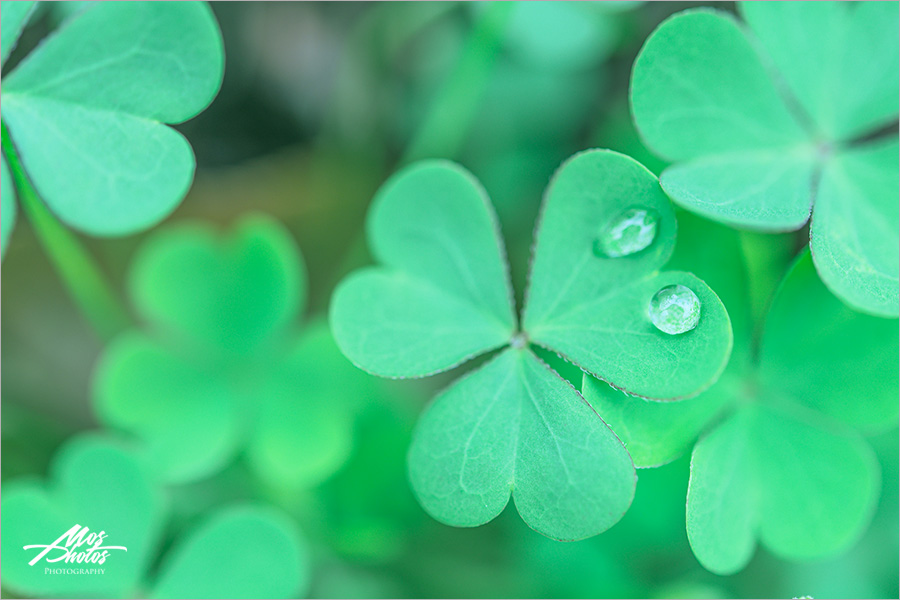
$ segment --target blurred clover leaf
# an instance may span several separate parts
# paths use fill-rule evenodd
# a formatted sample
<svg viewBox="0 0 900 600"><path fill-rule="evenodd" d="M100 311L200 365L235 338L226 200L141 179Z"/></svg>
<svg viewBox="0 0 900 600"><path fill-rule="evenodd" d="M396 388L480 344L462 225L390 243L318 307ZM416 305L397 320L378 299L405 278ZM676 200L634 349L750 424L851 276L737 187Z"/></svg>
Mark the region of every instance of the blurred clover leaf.
<svg viewBox="0 0 900 600"><path fill-rule="evenodd" d="M586 375L582 390L588 400L624 440L638 467L656 466L671 461L694 445L687 508L687 533L696 557L706 568L720 575L740 571L753 555L757 537L773 553L785 559L802 560L831 556L850 546L867 527L879 494L879 468L871 448L861 435L897 426L898 408L897 322L870 316L852 310L831 294L819 279L807 251L787 274L766 316L758 353L737 350L752 348L754 331L749 313L747 283L736 233L694 218L680 220L695 232L693 240L708 240L720 250L714 258L696 241L676 250L676 258L690 259L700 275L717 287L733 321L737 343L734 359L722 377L708 392L679 403L657 403L629 397Z"/></svg>
<svg viewBox="0 0 900 600"><path fill-rule="evenodd" d="M844 301L860 310L882 316L897 317L900 225L898 209L898 144L896 126L898 107L898 7L896 2L773 2L744 2L738 5L749 30L726 13L704 9L685 11L668 19L649 37L634 64L630 91L635 122L649 147L676 164L663 172L659 180L666 193L679 205L729 225L771 232L797 230L811 218L810 244L816 267L825 284Z"/></svg>
<svg viewBox="0 0 900 600"><path fill-rule="evenodd" d="M164 558L159 575L149 597L154 598L294 598L308 586L308 553L293 524L279 512L263 506L240 505L218 510L188 536L180 540Z"/></svg>
<svg viewBox="0 0 900 600"><path fill-rule="evenodd" d="M330 317L335 339L346 355L362 369L387 377L419 377L450 369L476 356L499 349L484 365L468 373L440 394L418 422L408 459L413 490L426 511L442 522L458 526L478 526L498 516L512 496L525 523L546 536L563 540L581 539L605 531L622 517L634 496L635 476L632 462L622 443L575 390L537 357L530 347L531 343L564 355L582 368L636 394L656 398L676 398L695 394L716 380L727 361L732 342L728 314L713 292L700 280L685 272L658 272L674 247L676 222L670 204L652 174L629 157L598 149L582 153L564 162L549 185L538 230L522 327L519 331L503 247L487 193L468 171L447 161L425 161L406 168L386 182L374 200L367 223L370 248L382 265L350 274L335 290ZM647 308L656 291L674 284L688 286L702 305L702 317L694 329L678 336L664 333L652 324ZM617 258L596 254L597 241L633 205L658 218L640 250Z"/></svg>
<svg viewBox="0 0 900 600"><path fill-rule="evenodd" d="M101 422L141 437L168 481L187 482L216 473L242 450L255 472L272 486L290 489L318 484L342 465L350 453L356 402L371 395L370 378L356 370L337 349L324 321L312 322L296 332L296 322L306 303L306 272L300 253L286 229L263 215L245 217L229 236L221 236L203 224L175 225L151 237L137 254L129 277L133 303L147 327L126 332L106 347L94 378L94 404Z"/></svg>
<svg viewBox="0 0 900 600"><path fill-rule="evenodd" d="M178 540L164 558L161 572L154 583L145 580L165 525L166 501L143 454L115 440L91 434L75 437L60 450L52 464L50 482L45 483L26 478L5 482L2 502L3 520L4 588L39 597L231 597L236 598L291 597L307 586L307 553L304 545L291 522L272 509L247 505L218 510L203 526ZM124 546L126 551L110 550L104 563L44 562L62 555L58 549L33 565L28 564L42 550L22 548L29 545L51 544L76 524L95 532L106 531L105 545ZM103 575L62 575L45 573L45 568L103 568Z"/></svg>
<svg viewBox="0 0 900 600"><path fill-rule="evenodd" d="M510 17L504 33L504 46L506 51L524 63L540 69L553 70L584 70L595 67L612 53L621 36L621 28L616 19L617 14L631 10L639 6L641 2L609 2L587 3L568 1L542 1L517 3ZM475 4L473 10L484 10Z"/></svg>
<svg viewBox="0 0 900 600"><path fill-rule="evenodd" d="M44 202L58 218L73 228L94 235L112 236L132 233L152 226L169 214L181 201L192 181L195 163L191 147L182 135L166 125L187 121L209 105L221 85L224 66L224 50L218 26L206 2L96 2L75 15L31 52L3 81L2 117L26 172ZM4 62L26 24L35 2L2 2L2 58ZM5 248L15 211L5 156L3 172L3 244Z"/></svg>

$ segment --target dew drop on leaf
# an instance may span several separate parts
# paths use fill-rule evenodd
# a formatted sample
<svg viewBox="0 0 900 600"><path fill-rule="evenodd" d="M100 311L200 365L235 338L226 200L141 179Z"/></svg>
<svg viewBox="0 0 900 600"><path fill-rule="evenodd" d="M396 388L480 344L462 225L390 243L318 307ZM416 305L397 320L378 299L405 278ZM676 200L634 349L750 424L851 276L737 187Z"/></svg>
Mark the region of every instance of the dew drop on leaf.
<svg viewBox="0 0 900 600"><path fill-rule="evenodd" d="M684 333L693 329L697 326L700 318L701 304L696 294L686 286L676 284L664 287L657 292L650 301L648 311L649 317L656 328L665 333L673 335Z"/></svg>
<svg viewBox="0 0 900 600"><path fill-rule="evenodd" d="M611 258L624 257L641 251L649 246L656 237L659 214L653 209L634 207L627 209L614 218L610 220L594 243L594 254L600 257Z"/></svg>

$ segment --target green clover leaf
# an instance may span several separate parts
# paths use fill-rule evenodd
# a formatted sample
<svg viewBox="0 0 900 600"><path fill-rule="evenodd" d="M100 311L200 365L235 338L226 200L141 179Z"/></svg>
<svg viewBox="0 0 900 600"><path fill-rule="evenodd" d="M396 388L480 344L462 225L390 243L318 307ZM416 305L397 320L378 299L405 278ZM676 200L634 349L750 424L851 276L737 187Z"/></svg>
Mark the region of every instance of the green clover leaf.
<svg viewBox="0 0 900 600"><path fill-rule="evenodd" d="M898 143L895 131L882 135L882 129L897 119L898 111L898 9L896 3L863 2L851 5L836 2L800 3L742 2L739 6L749 31L728 14L705 9L685 11L668 19L650 36L636 60L630 84L634 120L648 146L675 164L661 174L660 183L668 195L681 206L729 225L772 232L800 229L811 218L811 248L818 272L828 287L851 307L888 318L898 315L900 220L898 209Z"/></svg>
<svg viewBox="0 0 900 600"><path fill-rule="evenodd" d="M247 505L219 510L196 530L168 553L161 567L160 574L151 594L151 598L291 598L308 587L308 553L292 523L278 511L259 506Z"/></svg>
<svg viewBox="0 0 900 600"><path fill-rule="evenodd" d="M25 477L4 484L2 506L4 529L2 538L4 561L4 586L33 596L94 597L122 597L137 587L152 558L152 553L163 526L166 505L160 490L155 486L148 466L121 444L98 436L75 437L58 452L53 462L48 484ZM103 565L40 561L29 565L42 549L23 550L23 546L52 543L76 524L90 528L91 532L107 531L106 544L126 546L128 551L109 551L110 555ZM102 576L70 576L45 574L44 567L57 568L105 568ZM53 551L46 558L56 557L60 551Z"/></svg>
<svg viewBox="0 0 900 600"><path fill-rule="evenodd" d="M144 454L115 440L91 434L75 437L59 451L52 466L50 483L45 484L25 478L6 483L1 505L5 517L3 541L4 564L4 586L22 593L43 597L179 597L289 598L306 587L308 578L308 561L306 549L293 525L279 513L265 507L248 505L217 510L201 528L176 541L174 549L165 555L161 572L155 584L145 579L163 530L166 502ZM42 549L22 549L29 545L52 543L76 524L107 535L103 545L124 546L127 550L111 550L103 564L59 561L50 563L43 559L32 565L28 564ZM45 568L103 568L103 574L45 574ZM60 557L62 551L52 550L45 559ZM141 590L152 590L147 596ZM79 551L89 548L88 542Z"/></svg>
<svg viewBox="0 0 900 600"><path fill-rule="evenodd" d="M668 405L628 397L587 376L583 385L585 396L625 441L638 466L655 466L679 456L702 434L693 451L687 515L688 535L696 557L707 569L723 575L739 571L751 560L758 537L766 548L780 557L797 560L819 558L835 554L848 547L866 529L879 493L879 468L869 445L856 430L870 432L896 426L898 411L897 323L855 312L831 294L818 278L808 251L798 260L784 280L766 316L757 360L748 354L733 363L715 386L696 398ZM734 260L696 261L701 273L716 285L737 324L751 322L739 314L747 312L740 275ZM729 232L707 224L700 239L726 240ZM752 327L734 328L745 339L743 345L750 348ZM734 286L719 284L730 278ZM673 423L685 428L673 432Z"/></svg>
<svg viewBox="0 0 900 600"><path fill-rule="evenodd" d="M180 123L198 114L212 101L222 81L224 65L223 46L219 30L209 6L200 2L98 2L70 19L22 61L12 73L4 76L2 117L27 172L44 202L67 225L90 234L107 236L128 234L150 227L166 217L180 203L192 181L195 163L191 147L182 135L166 125ZM4 61L27 20L30 2L3 2L3 56ZM4 204L9 187L4 174ZM9 231L4 228L4 244Z"/></svg>
<svg viewBox="0 0 900 600"><path fill-rule="evenodd" d="M350 452L355 399L371 395L368 377L358 371L339 353L324 322L312 322L297 333L293 326L305 303L306 275L299 251L285 228L264 216L250 216L241 221L230 236L222 237L203 225L172 226L148 240L134 261L130 283L134 303L148 328L127 332L108 345L95 374L94 403L102 423L140 436L168 480L182 482L216 473L241 450L257 473L272 485L290 488L310 486L324 479L342 464Z"/></svg>
<svg viewBox="0 0 900 600"><path fill-rule="evenodd" d="M611 54L619 40L621 30L615 19L617 13L631 10L638 6L637 2L617 3L589 3L545 1L517 3L505 29L504 45L507 52L524 63L543 69L557 69L575 71L592 68Z"/></svg>
<svg viewBox="0 0 900 600"><path fill-rule="evenodd" d="M742 569L752 557L758 537L770 552L785 559L808 560L839 553L855 541L867 527L877 502L880 484L879 467L873 451L861 437L810 411L790 410L789 406L774 407L763 404L751 404L738 409L726 420L698 442L692 456L692 472L688 490L687 529L691 546L700 563L717 574L729 574Z"/></svg>
<svg viewBox="0 0 900 600"><path fill-rule="evenodd" d="M370 248L383 266L364 269L348 276L334 292L330 316L335 339L343 352L362 369L388 377L419 377L452 368L477 355L504 348L481 367L464 376L437 397L418 422L410 451L409 468L413 489L426 511L445 524L477 526L497 517L512 496L525 523L548 537L567 540L584 538L605 531L622 517L633 497L635 481L632 461L616 436L574 389L532 353L531 343L565 355L581 367L638 394L664 399L695 394L713 382L724 368L731 346L731 327L723 305L705 284L688 273L658 271L670 255L675 239L675 217L654 176L632 159L609 151L590 151L574 156L560 168L549 186L537 235L522 332L518 332L505 256L487 194L469 172L447 161L426 161L406 168L386 182L374 200L367 224ZM646 311L654 292L676 282L688 286L700 299L703 314L696 328L682 335L667 335L653 326ZM659 215L658 229L642 250L616 259L594 254L597 237L628 208L635 205Z"/></svg>

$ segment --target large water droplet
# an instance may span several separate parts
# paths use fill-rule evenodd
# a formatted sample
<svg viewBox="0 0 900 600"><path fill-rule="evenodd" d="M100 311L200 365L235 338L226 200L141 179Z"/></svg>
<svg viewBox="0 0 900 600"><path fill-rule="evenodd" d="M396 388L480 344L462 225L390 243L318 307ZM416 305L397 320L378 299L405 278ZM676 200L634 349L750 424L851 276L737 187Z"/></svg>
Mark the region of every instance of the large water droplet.
<svg viewBox="0 0 900 600"><path fill-rule="evenodd" d="M626 256L636 253L648 247L656 238L659 215L655 210L646 208L633 207L627 209L609 222L594 243L594 251L597 256L615 258Z"/></svg>
<svg viewBox="0 0 900 600"><path fill-rule="evenodd" d="M694 292L686 286L676 284L664 287L655 294L649 303L648 314L654 326L665 333L673 335L684 333L693 329L697 326L700 318L701 306L700 300Z"/></svg>

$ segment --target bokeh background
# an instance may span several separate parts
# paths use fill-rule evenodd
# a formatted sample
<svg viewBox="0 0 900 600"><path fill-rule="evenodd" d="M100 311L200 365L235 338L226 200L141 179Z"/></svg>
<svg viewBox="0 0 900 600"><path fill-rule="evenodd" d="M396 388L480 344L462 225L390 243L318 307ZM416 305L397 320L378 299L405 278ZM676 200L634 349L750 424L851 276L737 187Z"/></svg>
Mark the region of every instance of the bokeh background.
<svg viewBox="0 0 900 600"><path fill-rule="evenodd" d="M367 207L378 186L399 166L414 158L439 155L459 161L481 179L495 204L507 244L516 289L521 299L534 224L544 186L560 161L583 148L607 147L632 155L657 173L664 165L642 146L629 119L627 96L630 66L645 37L669 14L701 3L542 3L517 7L499 30L486 24L482 3L320 3L214 2L226 47L225 81L217 99L202 115L177 127L190 139L198 159L197 177L189 195L166 224L192 219L226 227L249 211L264 212L286 225L301 249L309 271L309 301L304 319L325 315L334 285L352 269L370 262L362 232ZM311 550L311 581L307 595L321 597L898 597L898 444L896 429L871 439L882 463L883 493L871 527L858 544L839 558L804 564L787 563L759 550L749 567L737 575L722 578L705 571L692 556L683 525L690 456L656 469L640 470L635 502L623 520L603 535L577 543L556 543L528 529L510 506L496 521L476 529L451 529L432 520L417 506L406 480L405 456L415 418L431 397L460 374L458 370L425 380L383 383L383 392L359 405L353 421L353 451L344 465L326 481L310 489L280 492L258 482L239 459L217 476L168 490L173 507L162 547L219 506L247 498L277 505L295 521ZM91 379L103 346L70 300L23 218L14 233L2 266L2 481L28 475L45 476L55 451L70 437L100 428L91 405ZM123 296L130 263L152 231L121 239L82 239ZM8 66L72 9L46 10L28 31ZM808 232L789 235L800 248ZM702 3L732 12L732 3Z"/></svg>

